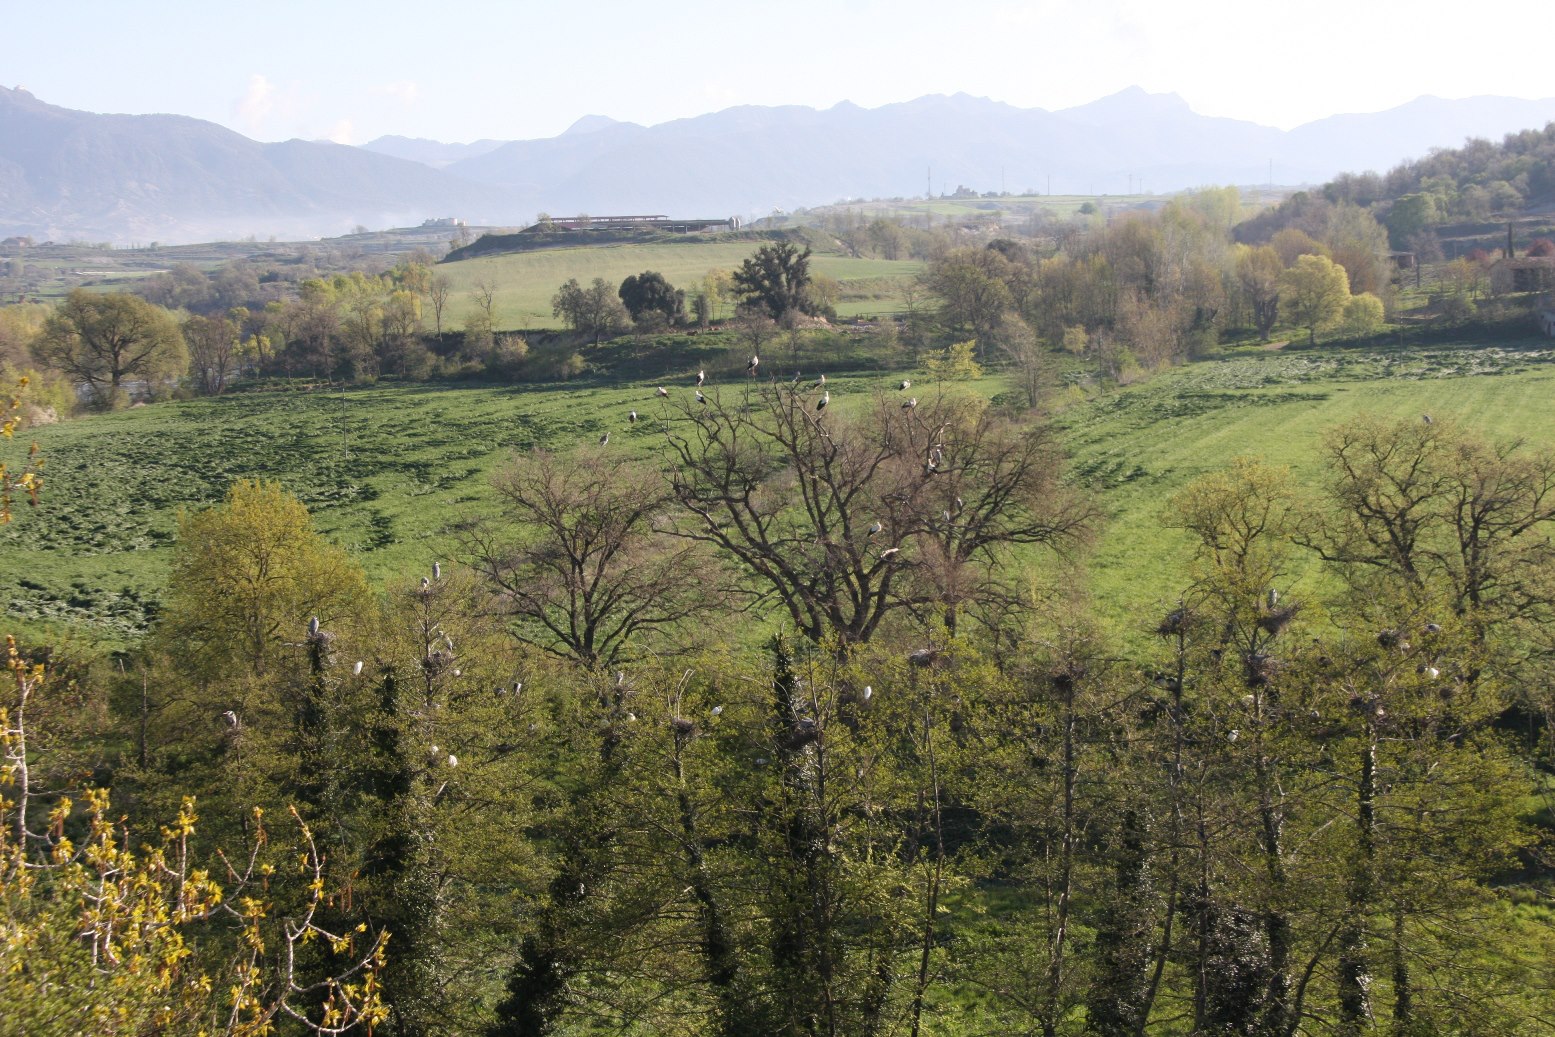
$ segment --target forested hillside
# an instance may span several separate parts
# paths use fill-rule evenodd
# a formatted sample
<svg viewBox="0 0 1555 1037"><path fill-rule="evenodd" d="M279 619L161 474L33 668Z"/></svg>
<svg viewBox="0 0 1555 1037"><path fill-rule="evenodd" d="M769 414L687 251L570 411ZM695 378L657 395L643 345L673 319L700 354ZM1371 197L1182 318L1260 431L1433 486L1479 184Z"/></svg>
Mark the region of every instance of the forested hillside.
<svg viewBox="0 0 1555 1037"><path fill-rule="evenodd" d="M1438 237L1445 225L1528 219L1516 234L1516 248L1525 247L1531 235L1548 234L1555 221L1555 128L1553 124L1508 135L1498 143L1478 138L1457 149L1434 149L1425 157L1402 163L1385 173L1344 174L1325 184L1316 195L1297 195L1278 208L1265 213L1238 232L1242 241L1264 240L1273 230L1312 220L1311 211L1322 203L1357 206L1374 214L1387 228L1394 248L1414 250L1430 258L1442 255Z"/></svg>

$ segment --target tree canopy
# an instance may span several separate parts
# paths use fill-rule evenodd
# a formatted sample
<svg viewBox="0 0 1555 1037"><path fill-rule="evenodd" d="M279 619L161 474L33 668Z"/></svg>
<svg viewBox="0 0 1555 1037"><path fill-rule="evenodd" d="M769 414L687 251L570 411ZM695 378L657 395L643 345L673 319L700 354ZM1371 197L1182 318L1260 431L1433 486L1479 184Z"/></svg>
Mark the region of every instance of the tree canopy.
<svg viewBox="0 0 1555 1037"><path fill-rule="evenodd" d="M602 278L596 277L586 289L574 277L562 285L552 300L554 315L562 318L573 331L589 336L594 344L625 326L629 319L629 315L619 296Z"/></svg>
<svg viewBox="0 0 1555 1037"><path fill-rule="evenodd" d="M783 321L798 313L812 314L818 311L809 295L811 249L807 246L801 250L790 241L783 241L761 246L754 255L747 257L733 274L735 290L751 305L761 308L774 320Z"/></svg>
<svg viewBox="0 0 1555 1037"><path fill-rule="evenodd" d="M1322 255L1302 255L1280 277L1280 304L1291 323L1307 328L1309 335L1309 344L1315 345L1317 331L1332 326L1342 317L1350 297L1349 284L1345 269Z"/></svg>
<svg viewBox="0 0 1555 1037"><path fill-rule="evenodd" d="M368 592L365 577L344 551L315 532L305 506L277 483L241 479L231 485L222 505L180 518L162 632L190 665L214 677L236 662L261 673L270 668L312 615L327 623L361 604Z"/></svg>
<svg viewBox="0 0 1555 1037"><path fill-rule="evenodd" d="M126 380L150 380L181 375L187 364L186 344L175 320L165 311L139 297L123 293L99 294L76 288L48 319L32 350L38 360L83 382L100 405L115 405L121 397Z"/></svg>
<svg viewBox="0 0 1555 1037"><path fill-rule="evenodd" d="M618 290L618 295L634 322L642 323L647 314L660 314L666 323L677 324L685 319L685 292L675 288L657 271L646 271L638 275L630 275L623 280Z"/></svg>

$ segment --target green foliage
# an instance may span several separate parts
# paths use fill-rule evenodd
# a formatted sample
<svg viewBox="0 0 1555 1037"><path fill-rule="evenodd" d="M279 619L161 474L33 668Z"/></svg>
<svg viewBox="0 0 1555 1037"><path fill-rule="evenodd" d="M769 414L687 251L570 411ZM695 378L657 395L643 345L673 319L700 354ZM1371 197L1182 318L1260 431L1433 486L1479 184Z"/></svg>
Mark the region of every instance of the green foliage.
<svg viewBox="0 0 1555 1037"><path fill-rule="evenodd" d="M1065 351L1074 355L1082 355L1086 352L1089 345L1089 337L1084 326L1073 326L1064 328L1062 338L1062 347Z"/></svg>
<svg viewBox="0 0 1555 1037"><path fill-rule="evenodd" d="M38 302L0 306L0 367L15 369L24 367L31 363L29 344L41 331L52 310L47 306Z"/></svg>
<svg viewBox="0 0 1555 1037"><path fill-rule="evenodd" d="M596 344L603 338L611 336L624 328L629 320L628 312L617 293L601 278L596 277L588 288L583 288L576 279L571 279L561 286L552 301L553 314L562 318L572 330L588 337Z"/></svg>
<svg viewBox="0 0 1555 1037"><path fill-rule="evenodd" d="M353 463L422 488L411 507L449 500L486 477L471 439L567 447L612 431L610 446L529 458L488 528L506 571L463 571L441 507L401 559L434 550L442 565L389 565L380 601L274 484L236 483L222 507L183 519L177 595L157 643L172 659L115 679L111 736L94 745L134 818L168 817L182 793L200 794L203 837L235 846L250 803L294 803L350 894L318 901L318 928L392 932L376 982L387 1033L563 1033L603 1030L700 1034L1075 1031L1319 1032L1310 1019L1394 1018L1401 1032L1535 1032L1551 936L1501 892L1529 842L1527 746L1494 731L1511 696L1542 671L1551 606L1549 458L1496 441L1515 431L1551 436L1544 353L1485 350L1264 353L1191 366L1075 404L1063 417L1077 472L1119 518L1093 567L1036 584L1027 545L1051 543L1065 490L1050 440L1000 417L967 390L909 408L876 377L833 377L827 409L804 386L718 392L652 413L652 389L347 394L321 402L361 423L375 400L391 426ZM771 589L840 612L853 585L887 594L882 622L749 651L778 625L767 608L739 613L707 653L684 647L698 633L672 624L654 653L628 642L615 671L544 658L512 638L501 602L545 593L518 633L586 626L569 601L592 584L631 615L706 590L714 569L691 559L663 566L663 591L616 596L612 579L652 577L659 561L640 544L673 528L704 539L752 528L743 561ZM340 435L297 402L235 398L160 412L207 415L246 405L290 444ZM332 528L347 505L315 451L299 450L300 487ZM313 574L353 593L331 604L243 578L254 570ZM216 975L233 942L205 927L183 975ZM300 945L299 975L340 975L341 962L323 938ZM270 887L271 916L302 917L313 879ZM92 967L58 937L34 945L75 976ZM242 532L294 560L256 566L234 547ZM1446 402L1487 414L1483 438L1446 421ZM242 631L254 610L275 617L265 635L213 641L216 626ZM1151 643L1116 639L1109 608ZM1409 415L1405 421L1340 421L1371 410ZM447 454L398 457L432 436ZM8 752L43 775L42 752ZM228 614L218 595L264 606Z"/></svg>
<svg viewBox="0 0 1555 1037"><path fill-rule="evenodd" d="M1387 224L1391 240L1396 248L1409 248L1422 232L1441 220L1434 195L1422 193L1412 193L1400 197L1394 201L1388 213Z"/></svg>
<svg viewBox="0 0 1555 1037"><path fill-rule="evenodd" d="M273 667L286 646L312 615L332 624L361 608L368 592L365 578L344 551L321 538L313 529L306 507L275 483L243 480L233 483L222 506L180 517L162 629L164 644L176 648L179 658L192 670L213 679L240 666L260 674Z"/></svg>
<svg viewBox="0 0 1555 1037"><path fill-rule="evenodd" d="M38 738L28 721L52 690L46 667L24 660L12 638L7 641L7 689L0 740L5 762L0 775L0 902L0 973L8 1027L35 1034L185 1032L256 1035L270 1033L276 1018L286 1018L306 1032L370 1032L385 1016L377 985L385 938L362 927L346 930L327 928L323 917L331 890L312 833L302 825L296 843L270 842L259 810L250 817L249 850L201 864L192 848L197 819L193 798L185 796L173 820L161 827L160 838L139 847L103 789L85 789L83 811L64 795L40 796ZM342 965L338 972L311 973L298 966L310 943L327 947ZM275 900L289 893L298 907L294 914L277 912Z"/></svg>
<svg viewBox="0 0 1555 1037"><path fill-rule="evenodd" d="M926 353L924 359L924 366L931 378L938 380L961 381L980 379L984 373L975 358L977 344L974 339L953 344L945 349Z"/></svg>
<svg viewBox="0 0 1555 1037"><path fill-rule="evenodd" d="M1316 345L1316 331L1333 326L1343 315L1350 296L1348 278L1344 268L1321 255L1301 255L1280 277L1280 308L1290 322L1309 330L1309 345Z"/></svg>
<svg viewBox="0 0 1555 1037"><path fill-rule="evenodd" d="M811 278L810 267L811 250L807 245L802 251L791 242L784 241L761 246L755 254L746 258L732 276L733 287L748 303L761 309L775 321L784 321L796 314L816 314L821 310L809 290Z"/></svg>
<svg viewBox="0 0 1555 1037"><path fill-rule="evenodd" d="M32 347L35 358L45 366L65 373L88 386L98 406L121 407L127 400L124 382L138 379L155 385L158 380L179 377L188 365L187 350L177 324L167 312L135 296L120 293L96 294L77 288L48 319Z"/></svg>
<svg viewBox="0 0 1555 1037"><path fill-rule="evenodd" d="M641 323L649 312L658 313L664 322L671 325L681 323L685 316L685 291L676 289L657 271L646 271L638 275L630 275L620 283L618 294L634 322Z"/></svg>
<svg viewBox="0 0 1555 1037"><path fill-rule="evenodd" d="M1385 223L1393 248L1430 252L1434 247L1435 228L1449 221L1478 222L1520 209L1549 194L1555 183L1555 135L1548 126L1507 134L1499 143L1476 138L1455 149L1435 149L1428 155L1410 160L1384 173L1343 174L1323 186L1321 193L1301 192L1241 225L1237 232L1240 241L1265 241L1277 226L1300 226L1321 229L1337 210L1365 210ZM1378 287L1352 272L1352 286L1359 290L1376 291Z"/></svg>
<svg viewBox="0 0 1555 1037"><path fill-rule="evenodd" d="M1344 333L1350 337L1361 338L1376 334L1383 326L1385 315L1384 305L1380 299L1369 293L1361 293L1350 297L1345 303L1341 324Z"/></svg>
<svg viewBox="0 0 1555 1037"><path fill-rule="evenodd" d="M36 506L43 481L37 447L34 443L27 453L25 461L19 467L11 457L0 455L0 526L11 522L13 498L20 493L31 505ZM0 405L0 442L9 446L22 422L22 394L29 388L30 378L21 375L14 384L17 395L6 398Z"/></svg>
<svg viewBox="0 0 1555 1037"><path fill-rule="evenodd" d="M1012 262L1004 253L994 248L969 246L950 251L932 263L924 276L925 285L941 302L941 320L949 328L971 332L973 344L983 348L1002 314L1013 304L1008 283L1012 274Z"/></svg>

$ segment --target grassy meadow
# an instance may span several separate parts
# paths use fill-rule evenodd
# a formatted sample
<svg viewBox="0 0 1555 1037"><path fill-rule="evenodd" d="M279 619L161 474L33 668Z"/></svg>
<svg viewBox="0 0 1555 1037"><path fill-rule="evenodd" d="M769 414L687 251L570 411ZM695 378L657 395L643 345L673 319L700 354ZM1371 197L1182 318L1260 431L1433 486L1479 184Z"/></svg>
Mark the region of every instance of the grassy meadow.
<svg viewBox="0 0 1555 1037"><path fill-rule="evenodd" d="M1127 633L1154 626L1181 588L1188 551L1185 538L1159 527L1163 507L1182 486L1243 454L1290 467L1297 479L1317 491L1327 478L1320 451L1326 429L1355 417L1454 420L1499 441L1521 438L1533 444L1555 444L1555 350L1515 349L1469 343L1461 346L1397 351L1256 352L1186 366L1141 385L1121 389L1075 404L1057 415L1074 473L1096 496L1111 518L1089 560L1095 593L1104 613ZM1299 597L1306 582L1322 578L1314 567L1287 588Z"/></svg>
<svg viewBox="0 0 1555 1037"><path fill-rule="evenodd" d="M451 289L444 327L455 327L476 308L472 291L479 281L497 284L494 309L497 328L561 328L561 320L553 315L551 300L560 286L571 277L586 285L596 276L615 286L628 276L654 269L690 296L696 282L713 269L733 270L756 251L758 244L747 241L688 241L683 242L561 248L477 258L439 265L436 272L449 278ZM922 270L922 262L867 259L817 252L811 259L811 270L838 280L840 287L837 309L840 316L849 317L899 311L904 306L900 290Z"/></svg>
<svg viewBox="0 0 1555 1037"><path fill-rule="evenodd" d="M6 565L0 573L13 627L55 622L89 629L95 637L127 637L148 624L166 576L178 512L218 503L231 479L261 476L279 480L309 506L320 529L351 549L375 580L407 579L454 552L444 530L461 516L490 506L489 474L517 450L596 450L602 432L612 433L608 449L653 458L660 449L661 420L672 415L645 381L545 386L381 387L330 392L278 390L151 406L76 420L34 431L47 465L43 502L0 531ZM1555 350L1467 344L1409 350L1254 351L1171 370L1143 384L1099 393L1076 387L1058 395L1055 418L1077 477L1110 517L1088 561L1099 607L1124 633L1153 623L1182 582L1183 540L1160 526L1161 508L1180 486L1244 453L1287 465L1314 487L1325 477L1318 451L1325 429L1357 415L1455 419L1496 438L1555 443ZM828 376L837 410L864 406L873 392L893 392L897 372ZM992 396L1009 387L991 375L969 387ZM683 379L672 389L677 400L691 393ZM634 407L644 418L633 427L626 418ZM935 391L920 376L918 394Z"/></svg>

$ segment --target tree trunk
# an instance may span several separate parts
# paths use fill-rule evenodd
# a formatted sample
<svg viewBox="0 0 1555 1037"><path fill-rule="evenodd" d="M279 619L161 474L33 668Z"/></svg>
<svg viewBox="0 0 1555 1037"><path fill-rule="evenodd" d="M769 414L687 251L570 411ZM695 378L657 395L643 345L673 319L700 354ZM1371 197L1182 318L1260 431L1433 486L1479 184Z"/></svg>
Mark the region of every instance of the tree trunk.
<svg viewBox="0 0 1555 1037"><path fill-rule="evenodd" d="M1377 745L1375 733L1368 723L1357 792L1357 857L1347 897L1347 917L1339 937L1338 985L1339 1021L1337 1033L1344 1037L1352 1037L1371 1029L1371 1008L1368 989L1371 981L1366 943L1366 916L1371 911L1374 888L1373 873L1375 850L1375 777Z"/></svg>
<svg viewBox="0 0 1555 1037"><path fill-rule="evenodd" d="M740 996L738 989L740 963L720 905L706 868L696 808L686 781L684 750L693 734L676 732L673 763L679 819L692 893L697 902L700 928L700 949L708 982L713 987L719 1010L718 1032L729 1037L736 1037L759 1029L748 1001Z"/></svg>
<svg viewBox="0 0 1555 1037"><path fill-rule="evenodd" d="M910 1029L911 1037L919 1037L924 998L929 983L932 952L937 942L937 919L943 883L945 855L941 806L941 794L933 734L933 685L923 699L923 750L929 769L929 787L927 791L927 807L923 809L923 798L920 794L920 807L928 824L934 855L930 880L925 892L923 924L918 967L910 1014L911 1022Z"/></svg>

